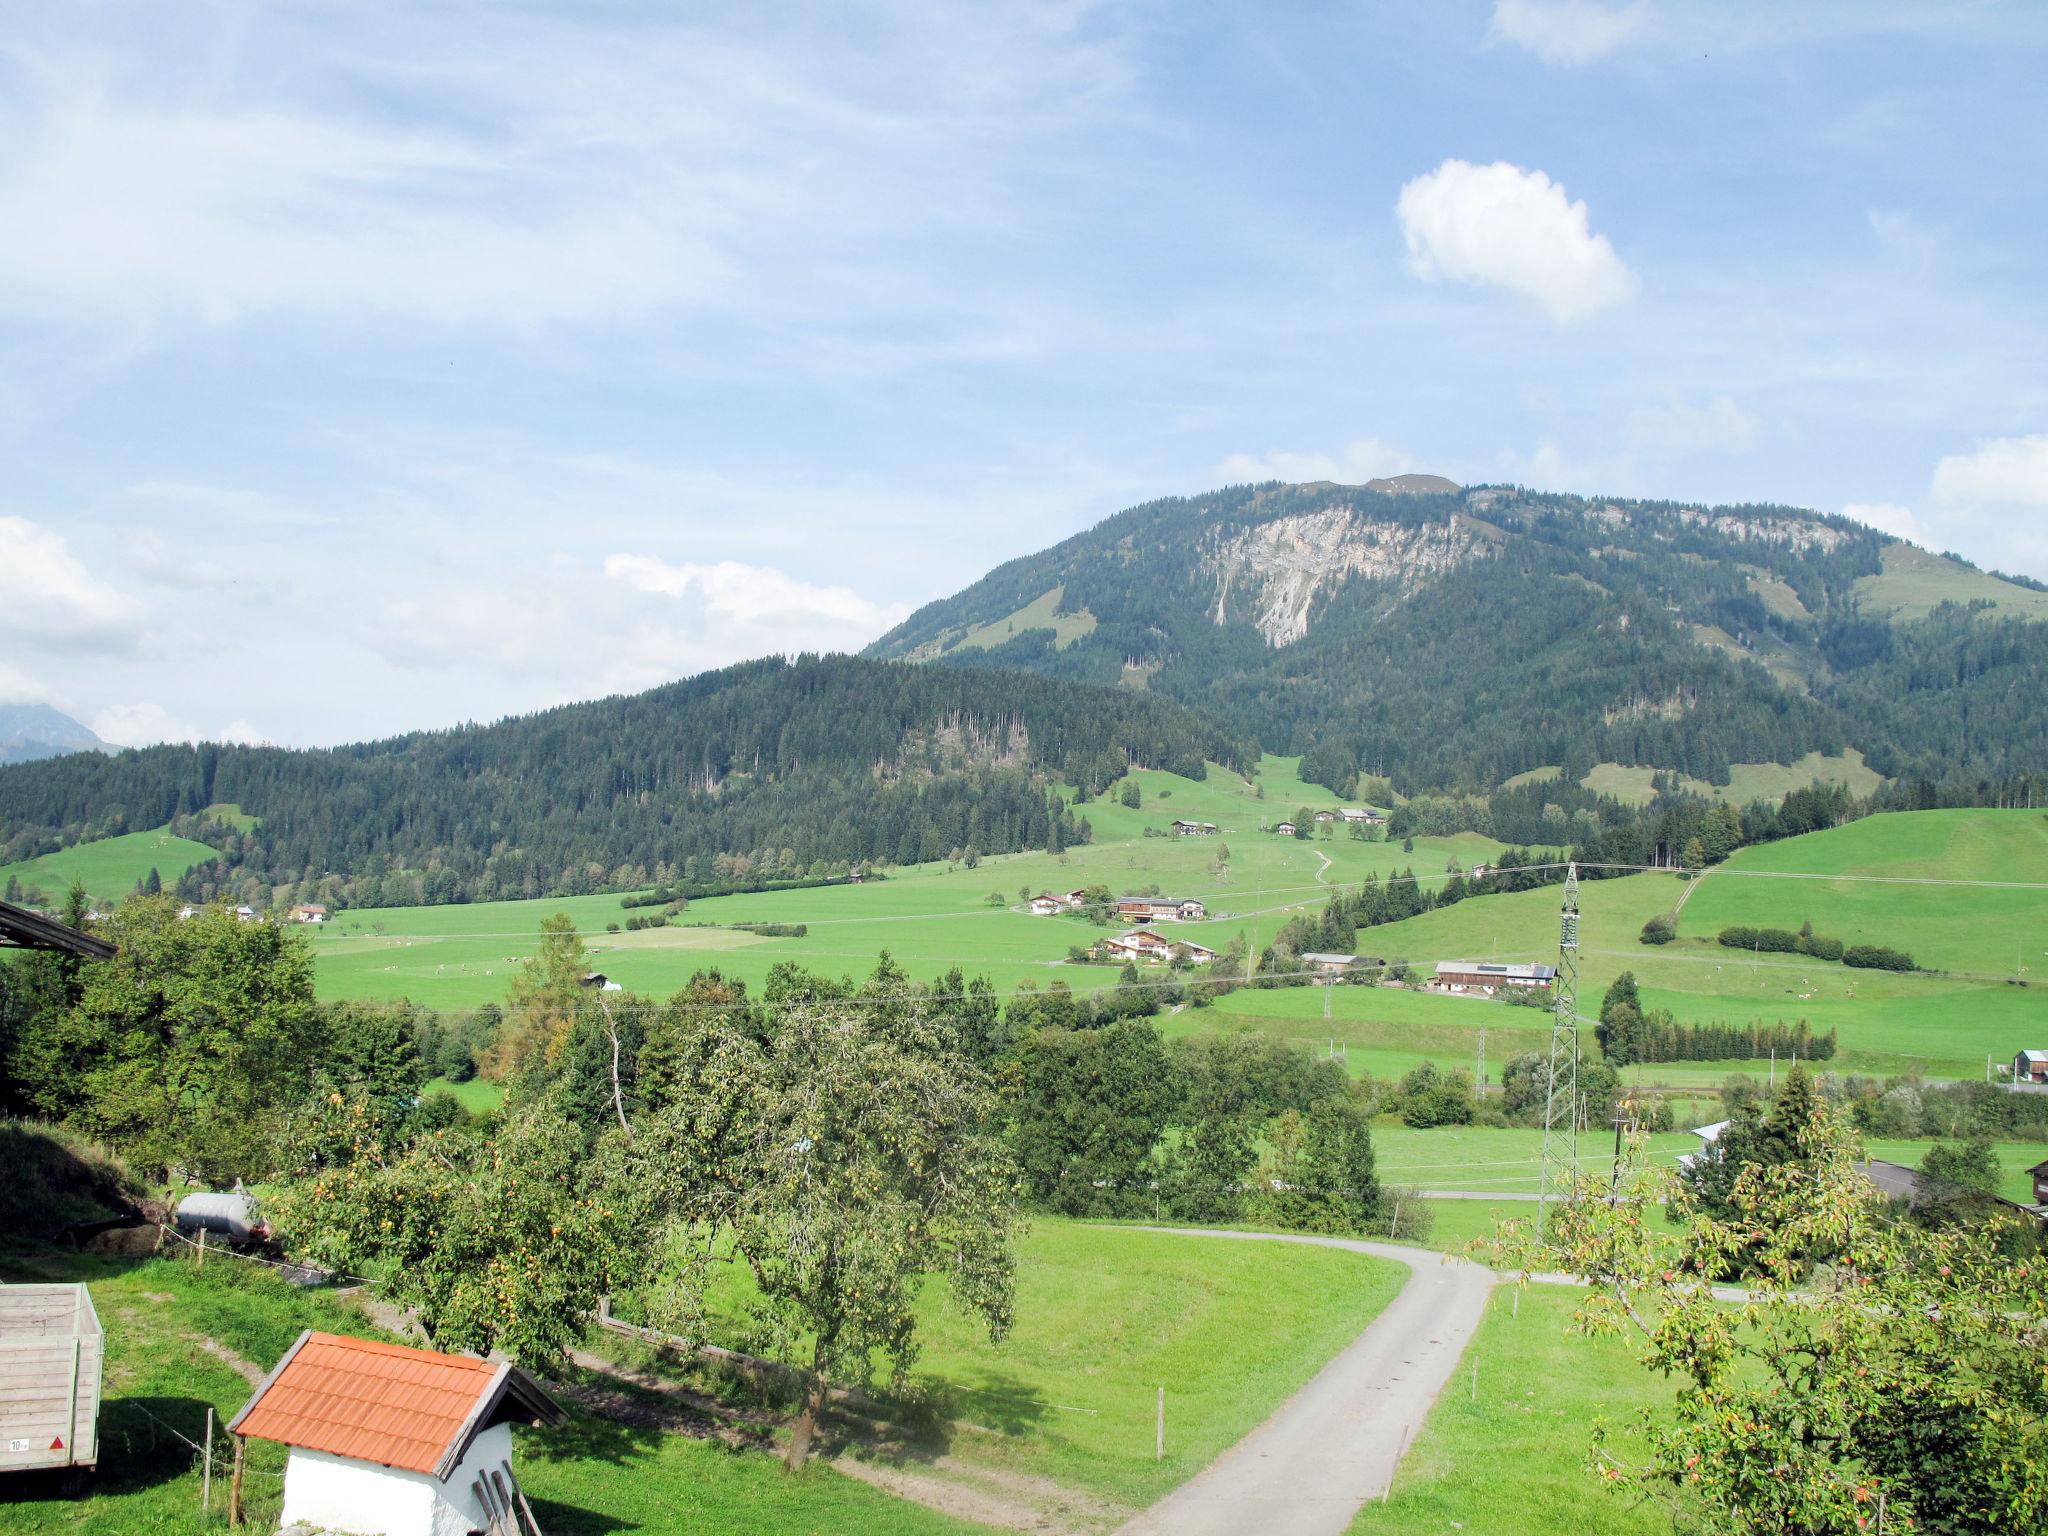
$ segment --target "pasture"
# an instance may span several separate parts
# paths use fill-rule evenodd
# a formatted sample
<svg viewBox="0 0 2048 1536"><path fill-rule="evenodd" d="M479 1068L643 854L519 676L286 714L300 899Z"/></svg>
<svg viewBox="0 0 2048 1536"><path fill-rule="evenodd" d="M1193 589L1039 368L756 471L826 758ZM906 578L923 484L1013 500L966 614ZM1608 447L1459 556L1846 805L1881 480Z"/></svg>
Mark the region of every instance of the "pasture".
<svg viewBox="0 0 2048 1536"><path fill-rule="evenodd" d="M1619 1433L1640 1410L1669 1403L1673 1386L1637 1364L1625 1339L1576 1336L1568 1331L1579 1291L1531 1285L1516 1299L1510 1286L1495 1291L1480 1331L1396 1472L1387 1503L1366 1503L1350 1527L1351 1536L1436 1536L1459 1529L1476 1535L1514 1532L1521 1536L1646 1536L1671 1531L1670 1516L1660 1508L1637 1506L1606 1491L1587 1466L1590 1427L1602 1420ZM1619 1453L1641 1450L1634 1435L1616 1433Z"/></svg>
<svg viewBox="0 0 2048 1536"><path fill-rule="evenodd" d="M1016 1328L996 1347L952 1310L938 1286L920 1309L929 1339L915 1378L949 1414L951 1454L971 1463L1042 1477L1132 1506L1141 1506L1190 1477L1269 1415L1366 1326L1399 1290L1408 1272L1397 1264L1339 1250L1271 1244L1209 1242L1129 1228L1040 1219L1018 1245ZM1166 1388L1166 1458L1154 1460L1155 1392Z"/></svg>
<svg viewBox="0 0 2048 1536"><path fill-rule="evenodd" d="M167 888L192 867L216 859L218 851L201 842L172 835L165 827L88 842L31 860L0 866L0 889L12 878L19 878L24 888L39 887L52 902L59 902L75 880L83 882L89 894L97 901L110 902L126 898L154 867Z"/></svg>
<svg viewBox="0 0 2048 1536"><path fill-rule="evenodd" d="M1036 917L1023 910L1024 894L1102 884L1118 895L1150 887L1206 902L1209 921L1173 925L1172 934L1221 950L1236 937L1263 946L1296 909L1320 910L1334 885L1407 868L1439 880L1453 858L1463 866L1498 855L1499 843L1473 835L1418 840L1414 852L1337 832L1303 841L1261 832L1261 824L1337 803L1327 790L1301 784L1290 760L1267 759L1256 784L1213 765L1204 782L1147 770L1136 775L1145 796L1138 810L1103 797L1076 808L1093 826L1095 840L1055 856L1041 851L984 857L978 866L928 864L886 871L888 878L855 885L710 898L692 903L673 926L610 934L604 930L642 910L621 908L618 895L344 912L314 936L321 994L334 998L399 997L445 1009L501 999L546 916L567 911L591 947L591 964L629 988L652 993L675 991L700 969L714 968L757 985L778 962L793 961L826 973L864 975L884 949L919 979L937 975L956 965L1007 992L1023 981L1092 990L1115 982L1116 968L1070 965L1066 951L1114 931L1068 916ZM804 938L766 937L712 924L802 923ZM1180 838L1161 835L1175 818L1215 822L1217 836Z"/></svg>

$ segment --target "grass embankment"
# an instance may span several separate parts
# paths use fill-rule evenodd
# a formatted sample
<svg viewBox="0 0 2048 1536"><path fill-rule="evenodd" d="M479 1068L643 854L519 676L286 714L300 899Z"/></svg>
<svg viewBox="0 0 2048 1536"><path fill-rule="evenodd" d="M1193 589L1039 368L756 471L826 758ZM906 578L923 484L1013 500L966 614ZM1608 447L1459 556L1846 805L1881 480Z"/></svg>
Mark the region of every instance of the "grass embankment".
<svg viewBox="0 0 2048 1536"><path fill-rule="evenodd" d="M1266 759L1256 784L1216 766L1202 782L1150 770L1136 775L1145 797L1137 810L1105 797L1076 808L1093 824L1095 840L1057 855L1035 852L985 857L975 869L937 863L887 871L888 879L859 884L695 901L673 926L609 934L605 928L640 912L620 907L618 895L344 912L315 935L320 992L327 997L406 997L431 1007L458 1008L503 998L519 962L532 953L543 918L566 911L592 947L592 964L629 988L657 995L678 990L698 970L714 968L757 985L778 962L793 961L830 974L866 974L884 949L921 980L958 965L1007 992L1023 981L1091 989L1115 983L1116 968L1067 964L1067 950L1113 932L1070 917L1035 917L1020 909L1020 893L1102 884L1118 895L1151 886L1206 902L1211 920L1173 926L1172 932L1219 950L1237 936L1263 946L1295 910L1320 910L1334 885L1413 866L1420 876L1439 879L1453 857L1464 866L1496 856L1500 844L1474 835L1419 840L1412 855L1395 843L1358 841L1341 832L1302 841L1259 831L1261 824L1340 802L1325 789L1300 783L1291 760ZM692 923L802 923L803 938L779 938ZM1163 837L1175 818L1215 822L1216 837Z"/></svg>
<svg viewBox="0 0 2048 1536"><path fill-rule="evenodd" d="M61 899L75 881L83 881L89 894L97 901L110 902L126 898L154 867L167 887L193 867L219 857L216 850L203 843L172 835L166 828L160 828L84 843L34 859L0 867L0 889L12 878L19 878L24 888L40 888L52 901Z"/></svg>
<svg viewBox="0 0 2048 1536"><path fill-rule="evenodd" d="M1567 1332L1579 1292L1531 1286L1516 1300L1511 1287L1496 1290L1480 1331L1396 1473L1388 1502L1366 1504L1349 1528L1355 1536L1429 1536L1463 1530L1477 1536L1645 1536L1671 1530L1669 1516L1656 1507L1634 1506L1606 1491L1586 1467L1590 1427L1602 1419L1619 1432L1639 1409L1669 1402L1671 1385L1641 1368L1623 1339L1588 1339ZM1618 1451L1627 1452L1629 1438L1618 1434Z"/></svg>
<svg viewBox="0 0 2048 1536"><path fill-rule="evenodd" d="M1046 1477L1139 1507L1183 1482L1255 1427L1358 1335L1407 1280L1403 1266L1338 1250L1275 1244L1232 1243L1044 1219L1018 1245L1016 1328L1006 1343L993 1347L935 1294L924 1308L928 1343L916 1376L949 1407L956 1426L950 1449L957 1457ZM1166 1457L1154 1460L1156 1391L1166 1390Z"/></svg>

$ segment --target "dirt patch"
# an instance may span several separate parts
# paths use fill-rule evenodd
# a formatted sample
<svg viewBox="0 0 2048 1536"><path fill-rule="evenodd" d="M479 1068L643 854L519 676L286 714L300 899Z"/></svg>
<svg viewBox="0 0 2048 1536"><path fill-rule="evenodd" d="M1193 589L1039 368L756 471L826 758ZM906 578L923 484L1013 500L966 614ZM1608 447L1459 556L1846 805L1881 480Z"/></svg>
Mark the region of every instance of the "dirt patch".
<svg viewBox="0 0 2048 1536"><path fill-rule="evenodd" d="M226 1364L252 1386L260 1385L267 1373L264 1368L248 1360L211 1337L192 1335L191 1339L199 1348Z"/></svg>

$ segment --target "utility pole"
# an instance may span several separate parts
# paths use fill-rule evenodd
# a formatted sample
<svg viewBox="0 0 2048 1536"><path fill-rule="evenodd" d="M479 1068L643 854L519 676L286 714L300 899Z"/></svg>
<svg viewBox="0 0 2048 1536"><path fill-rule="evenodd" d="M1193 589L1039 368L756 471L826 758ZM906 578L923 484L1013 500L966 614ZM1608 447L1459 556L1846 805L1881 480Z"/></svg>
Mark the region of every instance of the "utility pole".
<svg viewBox="0 0 2048 1536"><path fill-rule="evenodd" d="M1580 1055L1578 997L1579 965L1579 886L1576 862L1569 864L1560 915L1559 965L1554 985L1554 1014L1545 1110L1542 1177L1538 1203L1538 1231L1543 1233L1549 1198L1569 1194L1580 1172L1577 1139L1579 1121L1578 1074Z"/></svg>

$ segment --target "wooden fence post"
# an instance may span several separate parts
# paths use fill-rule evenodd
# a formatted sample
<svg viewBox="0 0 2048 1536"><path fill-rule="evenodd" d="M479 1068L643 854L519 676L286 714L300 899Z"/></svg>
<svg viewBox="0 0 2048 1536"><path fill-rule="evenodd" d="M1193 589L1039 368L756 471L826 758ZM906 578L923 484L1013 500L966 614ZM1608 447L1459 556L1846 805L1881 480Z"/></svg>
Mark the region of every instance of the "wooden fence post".
<svg viewBox="0 0 2048 1536"><path fill-rule="evenodd" d="M201 1227L197 1248L197 1257L195 1268L202 1269L204 1261L207 1243L207 1228Z"/></svg>
<svg viewBox="0 0 2048 1536"><path fill-rule="evenodd" d="M203 1456L202 1511L210 1511L210 1494L213 1459L215 1410L210 1404L207 1409Z"/></svg>
<svg viewBox="0 0 2048 1536"><path fill-rule="evenodd" d="M243 1493L246 1441L245 1436L235 1435L234 1440L234 1450L229 1497L229 1522L231 1527L239 1527L244 1521Z"/></svg>

